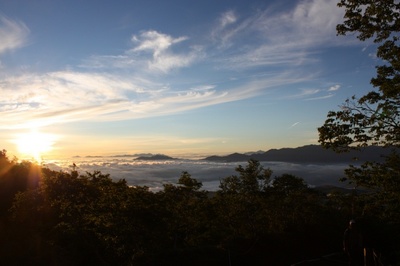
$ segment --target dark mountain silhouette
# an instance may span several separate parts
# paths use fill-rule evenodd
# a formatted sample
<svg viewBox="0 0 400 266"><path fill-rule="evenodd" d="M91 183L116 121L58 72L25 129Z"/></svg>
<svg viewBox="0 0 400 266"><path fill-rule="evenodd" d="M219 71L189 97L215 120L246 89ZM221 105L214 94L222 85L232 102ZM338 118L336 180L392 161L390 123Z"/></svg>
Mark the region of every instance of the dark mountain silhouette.
<svg viewBox="0 0 400 266"><path fill-rule="evenodd" d="M141 153L139 154L123 154L111 156L112 157L118 158L121 157L121 158L126 157L150 157L154 155L150 153Z"/></svg>
<svg viewBox="0 0 400 266"><path fill-rule="evenodd" d="M358 151L353 151L346 153L337 153L331 150L328 150L319 145L308 145L296 148L271 149L264 153L257 153L249 155L247 154L234 153L226 156L210 156L203 159L208 161L229 162L247 161L250 159L254 159L260 161L278 161L282 162L305 163L354 163L356 158L357 162L372 161L382 161L382 155L390 153L390 149L377 146L370 146Z"/></svg>
<svg viewBox="0 0 400 266"><path fill-rule="evenodd" d="M252 152L247 152L243 154L247 155L260 154L266 153L265 152L265 151L259 150L260 151Z"/></svg>
<svg viewBox="0 0 400 266"><path fill-rule="evenodd" d="M133 160L177 160L177 159L166 155L160 154L156 154L158 155L146 156L141 156Z"/></svg>
<svg viewBox="0 0 400 266"><path fill-rule="evenodd" d="M238 153L234 153L229 155L223 156L219 156L215 155L207 157L203 160L212 161L218 161L233 162L242 161L246 161L250 159L251 155L242 154Z"/></svg>

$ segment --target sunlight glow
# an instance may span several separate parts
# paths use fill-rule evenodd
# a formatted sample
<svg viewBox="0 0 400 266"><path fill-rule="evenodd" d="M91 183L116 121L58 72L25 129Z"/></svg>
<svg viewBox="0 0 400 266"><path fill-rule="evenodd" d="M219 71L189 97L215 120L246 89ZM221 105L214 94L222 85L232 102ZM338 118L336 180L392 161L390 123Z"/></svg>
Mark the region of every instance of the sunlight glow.
<svg viewBox="0 0 400 266"><path fill-rule="evenodd" d="M53 134L47 134L36 131L38 130L34 130L24 134L19 134L14 141L16 144L20 153L25 156L29 156L38 162L41 162L42 156L46 153L52 150L55 142L56 138Z"/></svg>

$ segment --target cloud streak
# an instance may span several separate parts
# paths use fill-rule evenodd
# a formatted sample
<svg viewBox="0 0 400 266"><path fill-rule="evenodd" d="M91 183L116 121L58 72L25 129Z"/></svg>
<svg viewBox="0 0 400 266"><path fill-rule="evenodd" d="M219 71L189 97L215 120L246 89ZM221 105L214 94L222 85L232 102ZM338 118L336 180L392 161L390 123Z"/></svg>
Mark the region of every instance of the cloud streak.
<svg viewBox="0 0 400 266"><path fill-rule="evenodd" d="M334 92L339 90L341 86L337 84L332 86L327 89L316 89L314 88L300 89L300 93L296 93L291 95L285 98L298 99L302 99L307 101L314 100L322 100L330 98L334 96Z"/></svg>
<svg viewBox="0 0 400 266"><path fill-rule="evenodd" d="M330 92L339 90L341 86L337 84L337 85L332 86L327 90Z"/></svg>
<svg viewBox="0 0 400 266"><path fill-rule="evenodd" d="M0 55L7 51L16 49L21 47L25 45L30 31L27 26L23 23L19 21L12 20L4 16L0 16Z"/></svg>
<svg viewBox="0 0 400 266"><path fill-rule="evenodd" d="M8 79L3 79L0 86L4 96L0 102L0 110L3 119L2 128L28 128L33 126L38 127L53 124L85 120L100 121L109 121L133 119L177 113L189 110L253 97L272 87L299 82L302 78L294 78L291 73L284 73L279 76L269 77L220 91L216 86L205 86L193 89L191 88L181 91L170 89L164 89L153 83L154 87L148 88L144 85L129 79L112 75L108 76L92 73L83 73L67 71L50 73L39 76L26 75Z"/></svg>
<svg viewBox="0 0 400 266"><path fill-rule="evenodd" d="M128 53L150 52L152 56L152 60L147 62L149 70L157 70L166 73L175 68L179 68L187 66L193 61L195 60L196 56L195 52L183 53L180 54L172 52L172 47L182 42L186 41L188 37L183 37L173 38L172 36L157 32L158 31L144 31L139 36L135 35L131 39L136 46Z"/></svg>
<svg viewBox="0 0 400 266"><path fill-rule="evenodd" d="M343 11L336 7L336 0L313 0L309 1L302 1L296 7L289 11L278 11L273 8L268 8L242 20L232 20L232 24L229 31L217 31L220 37L222 47L229 39L231 42L230 48L232 49L232 44L234 39L246 39L251 40L251 43L239 43L244 48L236 51L231 51L232 55L226 62L225 67L243 68L256 67L268 65L274 66L281 65L290 66L303 64L309 62L314 63L315 59L311 57L315 52L313 48L321 46L331 46L344 45L344 39L338 40L335 30L335 26L342 20L343 15ZM226 14L223 14L219 21L225 21Z"/></svg>
<svg viewBox="0 0 400 266"><path fill-rule="evenodd" d="M125 52L115 55L94 55L82 61L81 65L70 69L44 73L30 73L12 76L4 76L0 81L0 88L2 95L0 102L0 112L3 122L0 128L22 128L85 120L100 121L109 121L133 119L178 113L198 108L251 98L262 94L273 88L291 84L298 84L313 79L312 75L305 75L298 66L316 61L311 56L318 45L344 45L335 40L334 25L340 20L342 13L336 6L336 0L313 0L300 2L295 8L286 12L274 12L270 9L258 12L250 17L240 17L236 12L229 10L220 16L215 27L209 33L211 37L198 43L193 44L187 35L175 37L155 30L143 31L132 36L130 46ZM1 17L0 36L3 41L0 45L0 54L24 45L29 31L25 24ZM201 66L211 75L218 76L218 70L225 74L228 70L235 79L220 82L204 81L193 73L197 71L194 66ZM292 96L312 100L328 98L334 94L317 96L325 90L311 89ZM246 72L258 67L266 68L250 77ZM268 67L277 67L286 66L288 70L271 71ZM329 93L338 90L340 86L336 85L328 89ZM190 80L187 84L174 82L179 79ZM244 79L236 74L243 73ZM255 39L245 38L254 35ZM187 71L180 75L179 71Z"/></svg>
<svg viewBox="0 0 400 266"><path fill-rule="evenodd" d="M238 20L237 15L233 10L229 10L229 11L223 13L219 18L217 24L214 28L211 33L211 38L214 42L218 43L219 48L226 48L232 45L231 41L230 39L236 36L238 32L242 29L243 26L238 27L234 25Z"/></svg>
<svg viewBox="0 0 400 266"><path fill-rule="evenodd" d="M292 128L298 125L299 123L300 125L300 121L298 122L296 122L292 124L289 128Z"/></svg>

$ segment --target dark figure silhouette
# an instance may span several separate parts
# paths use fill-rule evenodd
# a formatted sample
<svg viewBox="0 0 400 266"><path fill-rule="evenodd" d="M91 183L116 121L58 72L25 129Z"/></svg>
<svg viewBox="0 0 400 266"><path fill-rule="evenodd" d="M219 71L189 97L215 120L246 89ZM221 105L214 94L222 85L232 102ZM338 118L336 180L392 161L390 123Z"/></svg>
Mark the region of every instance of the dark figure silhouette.
<svg viewBox="0 0 400 266"><path fill-rule="evenodd" d="M348 255L349 259L349 265L352 266L360 266L364 265L364 254L363 235L361 229L355 220L351 220L347 229L345 230L343 244L344 252Z"/></svg>

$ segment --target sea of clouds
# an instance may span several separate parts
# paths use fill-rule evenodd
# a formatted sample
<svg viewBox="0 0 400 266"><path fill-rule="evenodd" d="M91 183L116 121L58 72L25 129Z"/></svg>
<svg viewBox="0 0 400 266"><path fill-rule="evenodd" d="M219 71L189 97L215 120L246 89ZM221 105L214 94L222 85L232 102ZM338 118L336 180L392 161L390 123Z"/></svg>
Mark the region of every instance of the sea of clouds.
<svg viewBox="0 0 400 266"><path fill-rule="evenodd" d="M44 162L46 166L54 170L71 171L74 163L80 175L89 172L100 171L105 174L109 174L113 180L125 179L129 185L136 186L148 186L153 192L162 189L163 185L169 183L176 184L183 171L187 171L192 177L203 183L203 189L211 191L217 191L220 183L220 180L228 176L237 174L235 168L239 165L246 166L248 162L215 162L203 160L184 159L172 160L136 160L132 157L83 157ZM283 162L260 162L264 168L270 168L273 172L273 177L279 176L286 173L295 175L304 179L309 186L315 186L332 185L340 187L349 187L349 185L338 180L344 176L344 169L349 166L345 164L299 164Z"/></svg>

